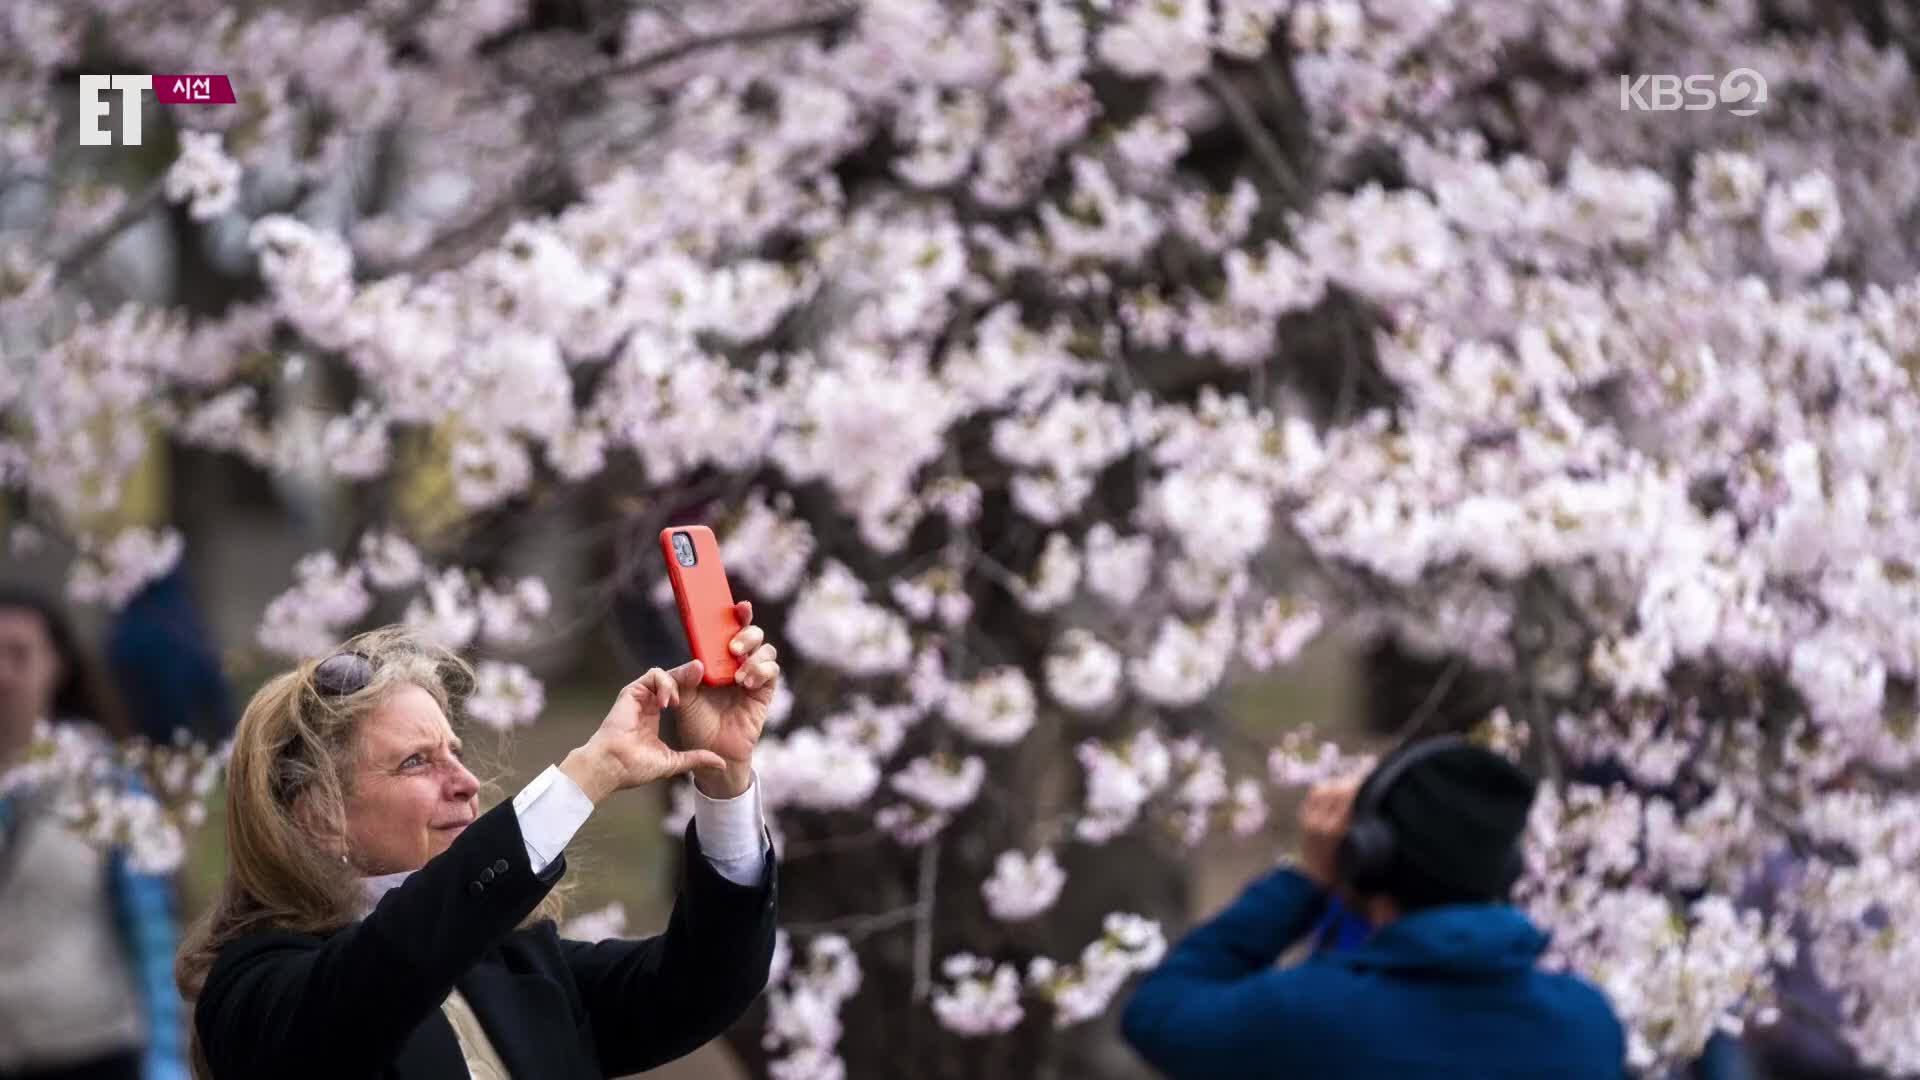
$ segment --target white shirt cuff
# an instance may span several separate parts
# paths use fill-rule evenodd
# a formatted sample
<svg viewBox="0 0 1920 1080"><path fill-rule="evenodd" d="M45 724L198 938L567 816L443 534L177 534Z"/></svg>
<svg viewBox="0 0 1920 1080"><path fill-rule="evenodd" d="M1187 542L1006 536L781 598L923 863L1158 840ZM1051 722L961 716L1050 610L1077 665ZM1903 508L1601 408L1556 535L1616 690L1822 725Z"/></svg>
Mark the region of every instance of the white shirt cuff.
<svg viewBox="0 0 1920 1080"><path fill-rule="evenodd" d="M693 813L695 829L703 855L720 875L737 884L752 887L760 885L764 875L765 857L770 845L763 817L758 780L755 772L746 791L730 799L716 799L706 796L695 785Z"/></svg>
<svg viewBox="0 0 1920 1080"><path fill-rule="evenodd" d="M577 784L555 766L549 766L514 797L513 804L534 874L540 874L556 859L594 810L594 803Z"/></svg>

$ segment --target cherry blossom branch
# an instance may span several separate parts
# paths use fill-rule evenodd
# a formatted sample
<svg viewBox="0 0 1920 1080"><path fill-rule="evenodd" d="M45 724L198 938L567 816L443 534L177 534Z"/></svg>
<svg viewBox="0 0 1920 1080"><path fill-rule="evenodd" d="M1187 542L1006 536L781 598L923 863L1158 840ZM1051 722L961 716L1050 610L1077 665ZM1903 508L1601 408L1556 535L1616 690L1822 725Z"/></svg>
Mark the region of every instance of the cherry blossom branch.
<svg viewBox="0 0 1920 1080"><path fill-rule="evenodd" d="M541 202L565 184L565 161L578 155L582 148L550 149L513 182L493 202L416 253L385 269L389 272L436 270L456 260L470 240L495 232L505 221L528 205ZM853 18L858 8L848 6L821 13L689 38L641 57L613 64L542 91L544 101L550 105L604 80L636 75L715 47L756 44L786 36L834 28ZM539 107L534 115L544 115L552 110ZM555 123L545 129L550 133L560 130Z"/></svg>
<svg viewBox="0 0 1920 1080"><path fill-rule="evenodd" d="M1537 572L1531 580L1547 597L1555 602L1561 613L1571 619L1589 639L1600 637L1600 631L1588 613L1566 589L1562 581L1544 572Z"/></svg>
<svg viewBox="0 0 1920 1080"><path fill-rule="evenodd" d="M574 92L604 80L637 75L708 49L732 45L753 45L786 36L836 28L848 23L858 12L858 6L848 5L817 13L755 26L742 27L687 39L643 56L619 62L586 74L561 85L557 90L562 94Z"/></svg>
<svg viewBox="0 0 1920 1080"><path fill-rule="evenodd" d="M1814 836L1801 825L1788 819L1775 805L1763 798L1754 798L1749 801L1756 814L1784 835L1795 852L1802 855L1811 855L1838 866L1851 866L1858 863L1858 855L1837 841L1824 840Z"/></svg>
<svg viewBox="0 0 1920 1080"><path fill-rule="evenodd" d="M984 575L1003 587L1010 594L1017 598L1023 590L1025 583L1020 576L981 549L975 549L974 562Z"/></svg>
<svg viewBox="0 0 1920 1080"><path fill-rule="evenodd" d="M378 268L379 273L426 272L447 268L465 254L470 242L492 234L528 204L541 201L563 183L565 168L558 157L536 162L508 184L500 196L486 207L438 235L434 240L409 257Z"/></svg>
<svg viewBox="0 0 1920 1080"><path fill-rule="evenodd" d="M56 261L56 275L62 279L69 278L102 252L123 232L137 223L165 202L164 179L155 179L129 201L108 221L70 246Z"/></svg>

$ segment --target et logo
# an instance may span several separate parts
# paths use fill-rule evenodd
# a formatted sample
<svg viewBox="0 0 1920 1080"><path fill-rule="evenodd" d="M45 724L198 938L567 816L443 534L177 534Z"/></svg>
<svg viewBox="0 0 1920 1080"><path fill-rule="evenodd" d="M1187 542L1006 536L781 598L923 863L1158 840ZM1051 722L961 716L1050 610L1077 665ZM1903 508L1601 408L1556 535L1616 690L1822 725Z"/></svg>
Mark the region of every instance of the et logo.
<svg viewBox="0 0 1920 1080"><path fill-rule="evenodd" d="M139 146L142 140L142 92L153 90L161 104L235 104L236 100L229 76L212 74L152 75L80 75L80 118L79 141L81 146L110 146L115 144L112 133L103 129L101 123L110 108L101 96L109 90L121 91L120 122L120 145Z"/></svg>

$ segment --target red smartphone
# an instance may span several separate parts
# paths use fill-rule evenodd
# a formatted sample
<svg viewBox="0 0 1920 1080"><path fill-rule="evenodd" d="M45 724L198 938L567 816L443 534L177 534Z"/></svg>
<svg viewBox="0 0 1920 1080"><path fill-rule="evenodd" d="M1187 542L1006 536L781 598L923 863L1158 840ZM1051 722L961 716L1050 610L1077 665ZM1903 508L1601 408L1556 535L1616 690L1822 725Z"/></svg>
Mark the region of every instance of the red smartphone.
<svg viewBox="0 0 1920 1080"><path fill-rule="evenodd" d="M734 611L735 602L720 557L718 541L710 528L698 525L668 527L660 532L660 541L685 634L693 657L703 662L703 682L711 687L732 684L740 663L730 650L730 642L743 629Z"/></svg>

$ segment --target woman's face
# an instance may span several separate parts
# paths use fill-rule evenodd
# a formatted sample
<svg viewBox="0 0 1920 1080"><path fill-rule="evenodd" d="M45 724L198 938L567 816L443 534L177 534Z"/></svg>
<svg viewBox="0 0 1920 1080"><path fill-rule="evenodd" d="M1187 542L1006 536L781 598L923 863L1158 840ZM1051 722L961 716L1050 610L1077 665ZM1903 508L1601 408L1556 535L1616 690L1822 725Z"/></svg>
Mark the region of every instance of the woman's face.
<svg viewBox="0 0 1920 1080"><path fill-rule="evenodd" d="M394 693L360 724L354 787L347 797L346 822L351 863L361 874L370 876L416 870L447 847L478 814L478 781L459 759L461 747L436 699L424 689L409 684Z"/></svg>
<svg viewBox="0 0 1920 1080"><path fill-rule="evenodd" d="M44 718L51 707L61 676L60 661L43 618L31 608L0 608L0 745L24 744L37 720Z"/></svg>

